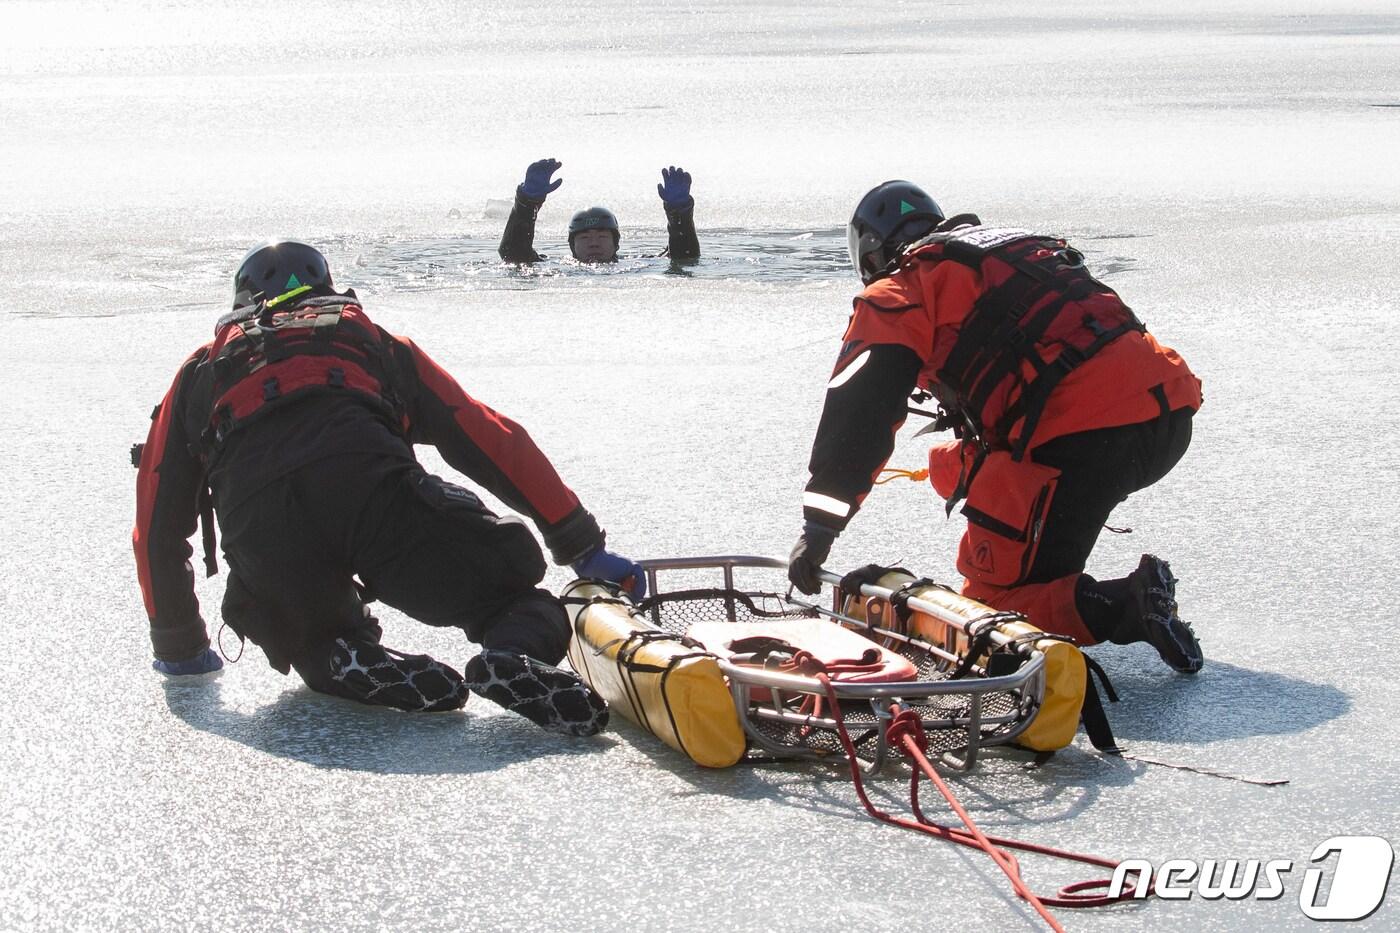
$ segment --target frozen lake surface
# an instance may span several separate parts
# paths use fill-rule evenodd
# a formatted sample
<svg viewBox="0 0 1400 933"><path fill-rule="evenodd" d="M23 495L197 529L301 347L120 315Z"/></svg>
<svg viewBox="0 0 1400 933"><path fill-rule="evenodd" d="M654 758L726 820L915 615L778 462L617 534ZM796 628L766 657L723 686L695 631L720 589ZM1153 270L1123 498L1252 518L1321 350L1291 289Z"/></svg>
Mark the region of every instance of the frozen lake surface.
<svg viewBox="0 0 1400 933"><path fill-rule="evenodd" d="M1307 929L1296 895L1313 846L1336 834L1400 835L1400 696L1393 659L1399 502L1400 16L1391 2L1146 3L612 4L278 3L110 5L80 1L0 5L0 442L0 606L8 641L0 656L1 929L738 929L1037 928L986 857L872 823L839 771L794 764L702 771L625 722L593 740L560 741L476 698L463 712L416 718L321 697L269 669L255 648L212 682L170 685L154 674L130 545L135 475L126 458L182 359L211 335L239 255L264 236L296 236L324 246L339 285L356 287L377 322L412 337L478 397L524 422L620 549L639 557L739 551L784 554L797 533L810 439L857 281L845 263L843 225L860 194L886 177L913 178L953 211L1070 236L1162 340L1180 350L1206 385L1193 448L1167 480L1121 507L1089 570L1119 576L1146 550L1169 557L1209 660L1197 678L1176 677L1145 647L1094 649L1124 698L1109 711L1118 737L1139 754L1291 784L1267 788L1098 756L1082 737L1040 769L1023 752L996 753L954 786L987 831L1119 858L1288 858L1298 864L1280 901L1166 901L1058 915L1071 929ZM616 210L628 260L606 273L555 261L525 273L495 262L502 207L529 162L552 154L565 164L540 220L539 249L560 257L569 214L597 202ZM895 561L950 582L960 526L922 484L880 486L833 553L833 567ZM665 243L657 170L676 163L692 171L704 260L687 270L647 258ZM464 664L472 646L385 609L386 644ZM1087 874L1026 858L1027 878L1042 892ZM925 449L909 424L890 466L920 467ZM878 802L898 810L907 780L895 772L874 783ZM222 576L197 583L213 635ZM1400 927L1393 896L1360 929Z"/></svg>

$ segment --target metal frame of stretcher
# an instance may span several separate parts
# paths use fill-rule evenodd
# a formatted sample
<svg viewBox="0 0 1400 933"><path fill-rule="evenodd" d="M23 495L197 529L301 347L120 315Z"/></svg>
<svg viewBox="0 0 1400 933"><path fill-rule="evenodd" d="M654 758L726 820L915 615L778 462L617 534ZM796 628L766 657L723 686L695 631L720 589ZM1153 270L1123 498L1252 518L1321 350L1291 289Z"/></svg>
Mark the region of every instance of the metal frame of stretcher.
<svg viewBox="0 0 1400 933"><path fill-rule="evenodd" d="M867 772L877 772L893 753L884 735L895 703L917 711L926 732L953 736L952 747L940 751L943 765L962 772L973 768L981 748L1011 742L1027 728L1042 703L1045 686L1045 655L1031 644L993 629L988 634L991 649L1008 649L1021 657L1015 672L991 677L979 664L972 664L964 677L857 683L831 679L848 732L866 734L861 753ZM838 727L831 713L799 711L803 697L827 698L826 688L814 677L737 664L719 655L718 659L750 743L776 757L828 758L832 751L779 740L774 734L824 730L833 735ZM829 619L895 652L932 661L937 674L946 675L963 662L953 644L958 632L968 645L985 626L978 625L988 617L1005 615L989 608L985 617L966 619L914 595L907 599L908 610L924 613L948 626L951 636L944 645L864 621L839 611L839 576L823 571L821 579L832 587L838 608L829 609L788 594L763 592L791 610ZM735 578L736 568L786 569L788 562L773 558L743 555L643 560L650 593L665 595L658 582L659 572L712 569L721 571L727 621L738 624ZM870 583L861 587L862 597L888 600L895 592ZM644 614L661 627L662 607L654 603ZM755 691L768 691L767 699L755 700ZM1000 711L987 709L991 697ZM871 713L877 727L870 729Z"/></svg>

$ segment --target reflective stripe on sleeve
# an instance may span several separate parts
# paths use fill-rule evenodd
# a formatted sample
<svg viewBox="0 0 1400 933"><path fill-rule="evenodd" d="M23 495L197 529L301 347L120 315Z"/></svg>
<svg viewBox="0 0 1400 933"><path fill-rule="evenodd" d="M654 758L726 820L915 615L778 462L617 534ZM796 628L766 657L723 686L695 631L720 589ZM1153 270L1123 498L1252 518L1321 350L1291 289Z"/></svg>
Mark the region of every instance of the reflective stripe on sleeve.
<svg viewBox="0 0 1400 933"><path fill-rule="evenodd" d="M853 362L830 380L827 387L828 391L842 386L854 376L868 361L871 351L867 349L860 354Z"/></svg>
<svg viewBox="0 0 1400 933"><path fill-rule="evenodd" d="M803 498L804 507L809 507L842 518L848 517L851 511L850 505L835 498L818 493L810 492L805 492Z"/></svg>

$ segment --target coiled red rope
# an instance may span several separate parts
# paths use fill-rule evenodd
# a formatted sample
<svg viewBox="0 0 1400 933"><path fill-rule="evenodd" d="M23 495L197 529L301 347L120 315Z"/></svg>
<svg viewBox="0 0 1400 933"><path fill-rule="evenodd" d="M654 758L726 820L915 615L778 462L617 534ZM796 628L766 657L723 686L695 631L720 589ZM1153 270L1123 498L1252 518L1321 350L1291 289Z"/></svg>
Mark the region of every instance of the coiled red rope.
<svg viewBox="0 0 1400 933"><path fill-rule="evenodd" d="M896 712L886 731L886 739L892 747L901 748L916 765L911 777L910 799L914 820L894 816L874 806L865 789L855 749L839 713L839 701L827 672L817 671L813 673L825 690L858 797L868 814L879 821L926 834L985 852L1007 876L1017 894L1029 903L1056 933L1064 933L1064 929L1049 911L1049 907L1081 908L1107 905L1129 899L1128 893L1115 897L1082 892L1107 888L1110 879L1097 879L1077 882L1062 887L1054 898L1037 896L1022 879L1018 861L1008 848L1116 870L1118 863L1105 858L1066 851L1052 847L986 835L971 818L924 753L929 745L920 718L911 710L891 707ZM925 776L936 786L966 828L951 827L931 821L923 814L918 801L919 784Z"/></svg>

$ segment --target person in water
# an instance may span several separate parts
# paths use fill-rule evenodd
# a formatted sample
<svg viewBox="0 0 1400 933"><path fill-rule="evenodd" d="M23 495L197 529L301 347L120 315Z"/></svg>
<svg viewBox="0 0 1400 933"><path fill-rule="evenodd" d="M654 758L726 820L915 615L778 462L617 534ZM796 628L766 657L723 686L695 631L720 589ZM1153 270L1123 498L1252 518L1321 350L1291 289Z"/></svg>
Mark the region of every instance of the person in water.
<svg viewBox="0 0 1400 933"><path fill-rule="evenodd" d="M533 163L527 168L524 180L517 188L513 207L505 227L499 249L500 258L511 263L535 263L547 258L534 250L535 221L548 195L562 186L563 179L550 180L563 163L548 157ZM690 193L691 175L679 167L671 166L661 170L662 180L657 187L667 219L668 247L661 255L676 261L698 260L700 249L693 218L694 200ZM568 242L571 256L581 263L611 263L617 261L621 233L615 215L607 208L597 206L575 212L568 227Z"/></svg>
<svg viewBox="0 0 1400 933"><path fill-rule="evenodd" d="M277 240L251 249L235 273L233 309L216 324L214 339L188 356L156 411L146 441L132 452L137 468L137 519L133 540L157 671L176 679L219 670L195 594L188 539L203 516L206 569L213 573L216 514L230 571L221 616L237 635L261 647L275 670L296 672L312 690L410 712L459 709L473 691L557 733L589 736L607 723L606 703L572 673L558 668L571 634L562 603L539 585L546 568L540 545L520 517L495 515L472 490L428 473L415 457L414 445L433 445L448 464L533 521L557 564L571 565L578 575L624 583L639 597L645 585L640 566L605 547L605 533L522 426L472 397L414 342L374 325L352 290L336 291L324 255L305 243ZM459 628L482 648L460 673L432 657L399 653L385 646L369 603L377 599L428 625Z"/></svg>

